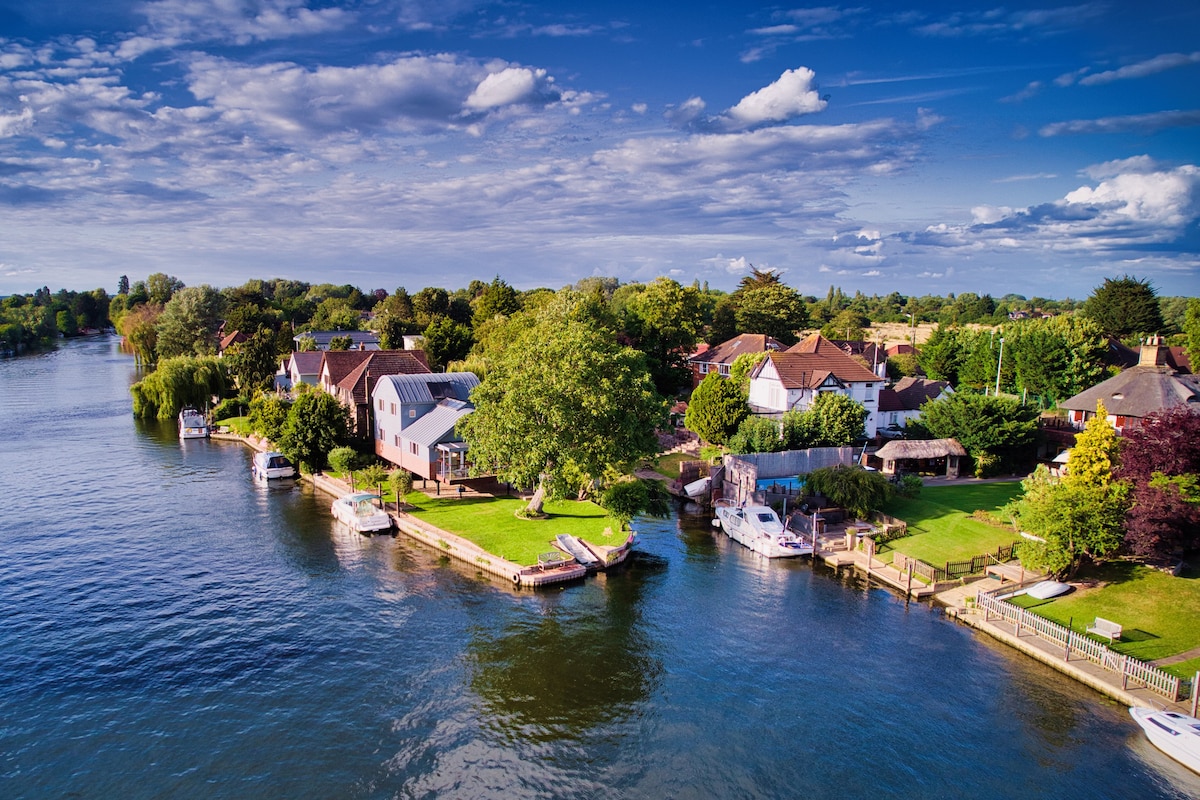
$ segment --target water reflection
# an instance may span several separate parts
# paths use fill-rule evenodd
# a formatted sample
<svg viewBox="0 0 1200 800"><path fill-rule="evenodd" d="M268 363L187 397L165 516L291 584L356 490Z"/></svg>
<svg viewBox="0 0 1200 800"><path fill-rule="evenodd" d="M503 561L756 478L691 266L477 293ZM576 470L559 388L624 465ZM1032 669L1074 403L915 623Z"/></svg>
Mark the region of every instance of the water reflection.
<svg viewBox="0 0 1200 800"><path fill-rule="evenodd" d="M604 575L571 591L576 594L563 603L550 596L535 597L521 617L496 633L479 630L468 645L473 672L469 683L482 702L491 726L504 741L580 739L588 732L622 719L659 687L663 667L641 621L641 604L646 582L635 561L611 580ZM653 570L659 565L652 558L646 566Z"/></svg>

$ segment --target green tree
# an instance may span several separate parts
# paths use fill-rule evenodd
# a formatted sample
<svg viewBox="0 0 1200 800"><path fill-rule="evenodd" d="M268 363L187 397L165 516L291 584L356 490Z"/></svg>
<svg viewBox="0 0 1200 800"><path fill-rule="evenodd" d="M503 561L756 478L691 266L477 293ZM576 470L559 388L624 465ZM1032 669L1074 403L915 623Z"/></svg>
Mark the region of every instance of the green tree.
<svg viewBox="0 0 1200 800"><path fill-rule="evenodd" d="M518 294L515 289L500 278L496 276L491 283L485 286L475 298L472 304L473 312L473 324L476 328L483 322L489 320L498 315L507 317L520 311L521 306Z"/></svg>
<svg viewBox="0 0 1200 800"><path fill-rule="evenodd" d="M731 453L738 454L773 452L782 451L785 447L781 434L780 423L772 419L758 416L749 416L742 420L737 431L729 440L728 446Z"/></svg>
<svg viewBox="0 0 1200 800"><path fill-rule="evenodd" d="M212 286L197 286L179 289L165 306L157 324L157 349L159 358L168 358L184 355L208 355L216 352L216 333L221 319L222 297Z"/></svg>
<svg viewBox="0 0 1200 800"><path fill-rule="evenodd" d="M344 335L336 335L330 338L328 349L334 352L342 352L350 350L353 345L353 340L350 336Z"/></svg>
<svg viewBox="0 0 1200 800"><path fill-rule="evenodd" d="M808 326L807 306L798 292L780 283L771 283L746 290L740 296L735 316L738 330L742 332L764 334L775 338L786 345L794 344L797 340L796 332Z"/></svg>
<svg viewBox="0 0 1200 800"><path fill-rule="evenodd" d="M397 500L397 510L407 504L407 495L413 490L413 474L407 470L403 469L395 469L389 475L388 480L389 488L395 493Z"/></svg>
<svg viewBox="0 0 1200 800"><path fill-rule="evenodd" d="M828 339L854 341L861 341L865 339L865 328L870 325L870 321L862 312L848 308L837 313L821 330L821 335Z"/></svg>
<svg viewBox="0 0 1200 800"><path fill-rule="evenodd" d="M1083 315L1095 321L1105 334L1121 338L1143 334L1154 334L1163 331L1164 325L1156 293L1149 281L1126 275L1118 279L1106 278L1101 286L1097 287L1084 303L1082 310Z"/></svg>
<svg viewBox="0 0 1200 800"><path fill-rule="evenodd" d="M887 478L877 472L864 470L859 466L839 466L816 469L806 476L805 489L808 494L823 496L855 517L866 518L874 511L883 507L892 496L892 488Z"/></svg>
<svg viewBox="0 0 1200 800"><path fill-rule="evenodd" d="M315 339L313 336L306 334L302 334L296 341L296 347L299 352L311 352L317 350L317 344Z"/></svg>
<svg viewBox="0 0 1200 800"><path fill-rule="evenodd" d="M730 366L728 381L737 387L748 397L751 375L755 367L766 358L767 352L758 352L756 353L743 353L737 356Z"/></svg>
<svg viewBox="0 0 1200 800"><path fill-rule="evenodd" d="M151 418L166 420L175 418L181 409L188 406L205 408L213 396L223 396L229 383L225 364L217 357L203 357L181 356L160 361L156 370L129 388L133 397L133 412L135 417L146 419Z"/></svg>
<svg viewBox="0 0 1200 800"><path fill-rule="evenodd" d="M662 518L669 515L670 507L667 494L659 482L625 476L609 485L601 495L599 503L618 522L622 531L627 530L633 518L641 514L646 514Z"/></svg>
<svg viewBox="0 0 1200 800"><path fill-rule="evenodd" d="M642 353L618 343L611 329L598 325L586 299L567 291L539 313L538 320L499 355L487 380L471 392L475 410L459 422L459 432L468 443L475 468L520 486L537 486L526 512L539 515L545 498L568 488L564 476L574 474L596 479L612 469L620 470L657 451L656 428L666 421L666 403L654 390Z"/></svg>
<svg viewBox="0 0 1200 800"><path fill-rule="evenodd" d="M698 289L684 286L671 279L660 277L630 298L627 309L626 328L635 346L645 354L652 377L659 392L665 395L672 395L690 382L691 376L688 359L698 340L703 324L702 298Z"/></svg>
<svg viewBox="0 0 1200 800"><path fill-rule="evenodd" d="M947 381L957 387L959 383L958 373L963 354L956 330L938 325L920 349L917 357L919 365L930 379Z"/></svg>
<svg viewBox="0 0 1200 800"><path fill-rule="evenodd" d="M175 293L184 288L184 283L177 278L158 272L150 275L144 283L142 289L146 295L145 301L164 307L173 297Z"/></svg>
<svg viewBox="0 0 1200 800"><path fill-rule="evenodd" d="M292 404L277 443L281 451L295 463L310 471L318 471L324 468L329 452L346 439L349 423L348 411L332 396L322 391L305 392Z"/></svg>
<svg viewBox="0 0 1200 800"><path fill-rule="evenodd" d="M270 388L279 366L279 355L275 333L266 327L260 329L243 342L235 344L224 353L223 358L239 389L248 396L256 390Z"/></svg>
<svg viewBox="0 0 1200 800"><path fill-rule="evenodd" d="M685 416L685 427L695 433L704 441L719 445L725 445L750 413L746 394L731 380L724 379L717 372L709 372L693 392Z"/></svg>
<svg viewBox="0 0 1200 800"><path fill-rule="evenodd" d="M963 446L974 461L976 475L981 477L1008 469L1014 469L1026 459L1026 455L1036 436L1037 408L1023 405L1016 398L979 395L963 391L939 400L932 400L922 405L919 421L909 421L909 428L915 435L936 438L954 438Z"/></svg>
<svg viewBox="0 0 1200 800"><path fill-rule="evenodd" d="M448 317L440 317L433 321L423 332L424 341L423 348L428 358L431 367L435 370L444 368L449 362L465 358L470 351L473 343L471 328Z"/></svg>
<svg viewBox="0 0 1200 800"><path fill-rule="evenodd" d="M282 398L273 394L259 392L251 401L249 407L248 420L251 430L257 433L269 441L277 442L281 436L288 417L290 404Z"/></svg>
<svg viewBox="0 0 1200 800"><path fill-rule="evenodd" d="M1200 374L1200 299L1194 298L1188 301L1183 330L1186 338L1186 345L1193 373Z"/></svg>
<svg viewBox="0 0 1200 800"><path fill-rule="evenodd" d="M328 452L327 458L329 466L335 471L349 477L353 484L353 472L357 468L359 459L357 452L349 446L338 446Z"/></svg>

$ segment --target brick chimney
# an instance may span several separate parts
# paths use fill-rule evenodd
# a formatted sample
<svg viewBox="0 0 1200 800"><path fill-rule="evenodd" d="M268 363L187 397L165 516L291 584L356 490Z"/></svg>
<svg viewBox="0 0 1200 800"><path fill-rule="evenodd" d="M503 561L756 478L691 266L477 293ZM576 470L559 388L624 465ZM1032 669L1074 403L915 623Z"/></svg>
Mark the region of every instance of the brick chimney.
<svg viewBox="0 0 1200 800"><path fill-rule="evenodd" d="M1157 335L1150 335L1141 343L1139 362L1138 366L1146 367L1165 366L1166 348L1162 347L1161 337Z"/></svg>

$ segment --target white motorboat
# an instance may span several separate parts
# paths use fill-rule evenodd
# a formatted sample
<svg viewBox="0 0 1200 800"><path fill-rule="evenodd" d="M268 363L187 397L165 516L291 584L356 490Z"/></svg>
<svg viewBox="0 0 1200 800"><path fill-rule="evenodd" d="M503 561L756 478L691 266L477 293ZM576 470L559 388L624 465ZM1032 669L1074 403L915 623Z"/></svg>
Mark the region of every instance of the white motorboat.
<svg viewBox="0 0 1200 800"><path fill-rule="evenodd" d="M259 480L270 480L292 478L296 475L295 466L282 453L274 452L261 452L255 454L252 460L252 476Z"/></svg>
<svg viewBox="0 0 1200 800"><path fill-rule="evenodd" d="M392 527L392 521L389 515L375 505L375 495L361 492L343 496L333 502L331 510L335 518L352 529L361 533L388 530Z"/></svg>
<svg viewBox="0 0 1200 800"><path fill-rule="evenodd" d="M684 493L690 498L697 499L705 496L708 492L711 486L711 476L704 477L686 484L683 488Z"/></svg>
<svg viewBox="0 0 1200 800"><path fill-rule="evenodd" d="M178 417L180 439L188 439L207 438L210 434L210 427L204 414L194 408L187 407L181 410Z"/></svg>
<svg viewBox="0 0 1200 800"><path fill-rule="evenodd" d="M1177 712L1137 707L1131 707L1130 712L1135 721L1142 727L1151 743L1168 755L1195 772L1200 773L1200 719Z"/></svg>
<svg viewBox="0 0 1200 800"><path fill-rule="evenodd" d="M812 546L804 542L792 532L787 530L774 510L764 505L737 506L719 501L716 510L717 518L713 520L713 525L721 528L735 541L769 558L792 557L812 554Z"/></svg>

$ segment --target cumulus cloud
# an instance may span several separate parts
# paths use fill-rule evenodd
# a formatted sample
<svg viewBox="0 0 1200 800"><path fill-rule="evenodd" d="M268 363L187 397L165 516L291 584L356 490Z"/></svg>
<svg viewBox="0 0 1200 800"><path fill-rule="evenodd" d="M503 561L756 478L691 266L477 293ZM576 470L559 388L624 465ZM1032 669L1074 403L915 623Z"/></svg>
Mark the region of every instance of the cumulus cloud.
<svg viewBox="0 0 1200 800"><path fill-rule="evenodd" d="M1193 64L1200 63L1200 51L1189 53L1175 53L1163 54L1150 59L1113 70L1088 75L1080 79L1079 84L1087 86L1100 85L1120 80L1144 77L1171 69Z"/></svg>
<svg viewBox="0 0 1200 800"><path fill-rule="evenodd" d="M1042 127L1038 132L1043 138L1069 134L1116 133L1128 131L1149 133L1168 128L1200 126L1200 110L1170 110L1166 111L1134 115L1115 116L1086 120L1074 120L1048 124Z"/></svg>
<svg viewBox="0 0 1200 800"><path fill-rule="evenodd" d="M354 13L338 7L310 8L305 0L157 0L142 6L148 21L148 31L139 47L143 47L155 40L173 43L184 41L209 40L229 41L238 44L315 34L344 28L354 20Z"/></svg>
<svg viewBox="0 0 1200 800"><path fill-rule="evenodd" d="M748 95L725 113L724 118L728 128L748 128L764 124L784 122L799 116L824 110L827 103L813 86L814 72L805 66L786 71L773 83Z"/></svg>
<svg viewBox="0 0 1200 800"><path fill-rule="evenodd" d="M518 104L551 102L559 98L559 94L553 85L553 79L542 69L534 70L522 67L508 67L500 71L488 74L476 87L467 98L464 105L468 110L481 111Z"/></svg>

